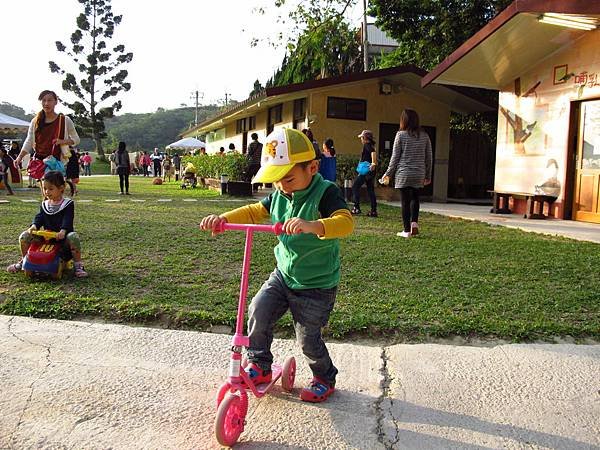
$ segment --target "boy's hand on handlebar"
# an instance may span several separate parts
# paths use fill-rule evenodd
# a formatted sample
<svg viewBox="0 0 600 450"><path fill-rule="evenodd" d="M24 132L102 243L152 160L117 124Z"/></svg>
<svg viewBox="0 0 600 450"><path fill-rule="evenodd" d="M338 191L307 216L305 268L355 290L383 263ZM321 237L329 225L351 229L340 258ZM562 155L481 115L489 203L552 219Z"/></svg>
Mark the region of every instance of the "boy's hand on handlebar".
<svg viewBox="0 0 600 450"><path fill-rule="evenodd" d="M66 231L61 229L57 234L56 237L57 240L63 240L65 238L66 232Z"/></svg>
<svg viewBox="0 0 600 450"><path fill-rule="evenodd" d="M28 230L29 233L32 233L33 231L37 231L37 227L35 225L31 225Z"/></svg>
<svg viewBox="0 0 600 450"><path fill-rule="evenodd" d="M303 219L295 217L297 218L292 218L285 221L282 228L283 233L288 234L311 233L318 235L324 235L324 230L323 225L318 221L307 221Z"/></svg>
<svg viewBox="0 0 600 450"><path fill-rule="evenodd" d="M211 235L214 236L222 232L222 224L227 223L227 221L225 218L215 215L210 215L204 218L203 218L199 226L200 230L211 231Z"/></svg>

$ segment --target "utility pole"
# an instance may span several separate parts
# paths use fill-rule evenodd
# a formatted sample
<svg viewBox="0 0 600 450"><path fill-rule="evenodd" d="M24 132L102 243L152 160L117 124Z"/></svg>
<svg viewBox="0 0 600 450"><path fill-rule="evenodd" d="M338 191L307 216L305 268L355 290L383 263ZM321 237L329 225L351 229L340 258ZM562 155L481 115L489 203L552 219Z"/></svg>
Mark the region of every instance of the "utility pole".
<svg viewBox="0 0 600 450"><path fill-rule="evenodd" d="M367 21L367 0L363 0L363 54L364 62L363 60L364 68L364 72L368 72L368 60L369 62L368 53L368 49L369 45L368 44Z"/></svg>
<svg viewBox="0 0 600 450"><path fill-rule="evenodd" d="M196 89L196 90L191 93L191 97L190 97L193 101L195 98L195 126L199 125L198 124L198 116L199 102L199 98L203 98L204 94Z"/></svg>
<svg viewBox="0 0 600 450"><path fill-rule="evenodd" d="M231 94L230 94L226 92L225 93L225 106L229 105L228 104L229 98Z"/></svg>

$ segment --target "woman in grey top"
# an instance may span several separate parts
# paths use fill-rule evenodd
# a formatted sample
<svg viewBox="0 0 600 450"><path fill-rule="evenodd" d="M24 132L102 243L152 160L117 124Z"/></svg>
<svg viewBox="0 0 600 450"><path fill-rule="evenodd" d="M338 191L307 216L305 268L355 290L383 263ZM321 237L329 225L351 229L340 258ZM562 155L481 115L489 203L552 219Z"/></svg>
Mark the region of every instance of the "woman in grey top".
<svg viewBox="0 0 600 450"><path fill-rule="evenodd" d="M420 129L418 114L414 110L404 109L400 117L400 131L396 133L392 154L388 168L381 180L384 185L389 183L390 177L394 176L394 187L401 190L403 231L396 234L399 236L407 238L418 234L419 196L419 189L431 183L432 161L432 151L430 139L426 133Z"/></svg>

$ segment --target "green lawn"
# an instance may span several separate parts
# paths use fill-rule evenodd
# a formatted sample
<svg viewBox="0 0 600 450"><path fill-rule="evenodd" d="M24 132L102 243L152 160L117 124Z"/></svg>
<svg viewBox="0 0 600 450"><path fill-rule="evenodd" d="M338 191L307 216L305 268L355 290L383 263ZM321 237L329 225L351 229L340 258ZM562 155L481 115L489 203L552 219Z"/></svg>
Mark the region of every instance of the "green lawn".
<svg viewBox="0 0 600 450"><path fill-rule="evenodd" d="M381 206L380 218L357 217L355 234L342 241L342 277L337 303L326 333L335 338L382 337L392 340L425 340L434 336L497 337L516 341L565 336L600 338L600 245L544 236L424 213L421 221L422 237L408 240L397 238L400 209ZM79 200L94 200L76 203L76 228L83 238L84 261L90 277L81 281L69 278L57 282L34 280L0 271L0 313L55 318L100 318L108 321L146 323L176 328L207 329L213 325L234 325L244 237L242 233L232 232L213 238L196 227L202 217L209 213L217 213L245 204L247 200L219 196L216 192L199 189L182 191L176 183L153 187L149 178L132 177L131 197L119 197L117 177L81 178ZM0 235L0 263L4 266L17 260L17 235L28 226L40 205L22 202L18 199L36 198L37 191L21 192L7 204L0 204L3 231ZM274 266L274 236L258 235L255 240L249 292L255 292ZM291 320L287 315L280 324L281 333L292 333ZM122 199L120 203L105 203L105 199ZM146 199L145 203L134 203L132 199ZM157 202L168 197L173 202ZM194 197L198 202L183 202Z"/></svg>

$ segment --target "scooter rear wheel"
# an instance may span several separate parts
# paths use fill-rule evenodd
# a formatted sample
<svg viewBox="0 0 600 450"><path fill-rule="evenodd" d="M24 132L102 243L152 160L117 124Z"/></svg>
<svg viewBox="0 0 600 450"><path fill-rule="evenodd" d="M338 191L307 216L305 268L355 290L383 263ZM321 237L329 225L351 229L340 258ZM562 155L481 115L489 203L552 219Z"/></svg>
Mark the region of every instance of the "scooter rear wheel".
<svg viewBox="0 0 600 450"><path fill-rule="evenodd" d="M232 394L227 394L218 408L215 423L215 433L217 441L222 445L227 446L231 446L236 443L244 428L246 410L243 406L243 402L239 395Z"/></svg>
<svg viewBox="0 0 600 450"><path fill-rule="evenodd" d="M281 380L283 389L288 392L292 392L295 380L296 366L295 357L288 357L284 362L282 369L282 375Z"/></svg>

